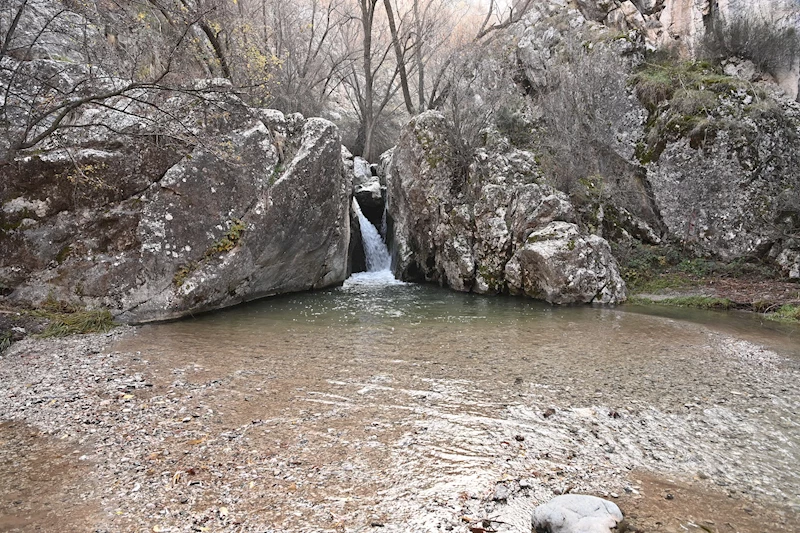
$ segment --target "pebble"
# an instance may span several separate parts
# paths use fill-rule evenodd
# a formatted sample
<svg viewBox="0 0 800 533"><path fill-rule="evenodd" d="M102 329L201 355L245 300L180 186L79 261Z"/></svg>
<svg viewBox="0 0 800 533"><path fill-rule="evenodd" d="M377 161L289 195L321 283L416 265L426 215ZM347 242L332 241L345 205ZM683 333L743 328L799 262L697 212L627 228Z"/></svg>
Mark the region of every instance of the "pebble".
<svg viewBox="0 0 800 533"><path fill-rule="evenodd" d="M645 378L651 401L640 390L630 402L613 401L619 417L607 416L609 406L594 402L594 388L585 394L576 384L568 394L555 387L506 400L495 418L470 416L484 397L461 385L448 389L444 381L431 381L432 392L420 415L410 410L395 425L349 425L350 406L340 401L304 406L305 391L296 392L296 424L252 411L238 425L206 406L211 405L234 418L236 408L204 401L202 392L231 388L227 377L201 372L191 379L183 377L194 368L159 378L148 370L156 355L148 353L136 362L130 353L102 353L115 339L134 330L122 328L108 336L85 336L58 340L24 339L2 355L0 410L7 418L26 422L55 439L82 446L74 458L91 463L93 484L115 488L95 493L103 509L121 509L123 515L109 513L100 529L145 531L153 529L153 502L170 513L158 520L160 527L181 530L206 527L210 531L301 531L305 517L330 514L329 525L342 517L364 526L374 508L381 505L380 523L389 529L424 531L428 526L406 527L384 517L383 511L433 520L444 530L463 530L462 515L506 521L515 501L545 502L557 492L626 493L639 494L629 477L632 467L696 475L701 480L728 483L751 496L793 501L800 492L800 480L777 476L790 468L781 444L796 435L792 426L759 417L758 433L748 430L757 414L748 411L787 413L800 397L796 367L747 343L712 335L709 345L719 353L702 395L702 409L683 407L697 392L688 395L671 384ZM282 525L269 523L266 514L246 513L248 504L260 509L301 510L304 518ZM386 464L371 465L362 460L371 445L392 451ZM376 480L389 480L385 493L364 498L358 491ZM720 409L715 400L733 387L760 392L752 397L733 395ZM336 464L319 463L316 454L325 455L330 448L344 455ZM508 427L518 445L498 446L498 434L509 440ZM331 417L313 432L309 417ZM225 525L213 507L230 509ZM125 528L112 520L124 515ZM346 395L347 382L336 392ZM246 409L259 407L254 400Z"/></svg>

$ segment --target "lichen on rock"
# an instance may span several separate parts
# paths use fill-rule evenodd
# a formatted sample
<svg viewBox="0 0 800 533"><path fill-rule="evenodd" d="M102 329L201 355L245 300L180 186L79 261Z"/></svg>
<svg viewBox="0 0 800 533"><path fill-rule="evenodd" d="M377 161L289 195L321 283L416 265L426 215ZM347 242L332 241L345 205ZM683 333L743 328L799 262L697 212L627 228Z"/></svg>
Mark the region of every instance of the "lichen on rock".
<svg viewBox="0 0 800 533"><path fill-rule="evenodd" d="M457 290L489 294L508 292L540 298L552 303L617 303L625 300L625 287L607 243L600 237L588 234L576 225L577 214L566 195L543 183L540 169L532 153L505 146L478 149L469 168L438 165L439 160L457 161L456 147L447 137L448 125L443 115L429 111L418 117L404 129L387 170L388 212L393 221L394 267L396 275L406 280L433 281ZM547 243L533 244L539 238Z"/></svg>
<svg viewBox="0 0 800 533"><path fill-rule="evenodd" d="M0 232L0 280L13 289L9 299L36 304L52 293L61 300L110 309L120 321L132 322L162 320L223 307L268 295L328 286L343 282L347 272L347 251L350 237L349 220L350 178L342 171L338 130L332 123L321 119L306 119L253 110L233 96L209 95L208 109L195 107L186 120L193 121L203 142L192 147L181 143L162 145L139 135L129 138L110 135L98 127L86 137L74 136L64 148L47 149L31 154L21 153L15 165L3 166L0 199L9 211L19 212L21 193L35 183L34 193L22 203L36 206L31 224ZM94 187L85 181L71 182L65 174L75 169L70 158L56 157L65 150L77 155L80 168L92 167L92 178L106 186ZM116 118L113 110L105 117L93 114L93 125ZM178 95L170 104L182 109L184 102ZM279 180L270 179L277 168L281 168Z"/></svg>

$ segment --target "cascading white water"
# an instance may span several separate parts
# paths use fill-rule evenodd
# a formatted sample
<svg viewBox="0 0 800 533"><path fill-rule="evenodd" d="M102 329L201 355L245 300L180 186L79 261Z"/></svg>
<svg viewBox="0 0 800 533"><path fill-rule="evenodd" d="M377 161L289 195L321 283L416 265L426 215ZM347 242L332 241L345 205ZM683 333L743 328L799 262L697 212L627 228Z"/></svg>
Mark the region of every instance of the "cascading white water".
<svg viewBox="0 0 800 533"><path fill-rule="evenodd" d="M360 225L363 245L365 253L367 271L372 272L389 271L391 264L391 260L387 249L376 227L364 216L356 199L354 197L353 202L353 207L357 214Z"/></svg>
<svg viewBox="0 0 800 533"><path fill-rule="evenodd" d="M378 286L403 283L395 279L390 269L391 265L391 258L384 242L376 227L364 216L356 199L353 198L353 207L358 217L360 225L363 245L365 253L367 272L354 273L345 283L343 287L347 288L355 285L362 286Z"/></svg>

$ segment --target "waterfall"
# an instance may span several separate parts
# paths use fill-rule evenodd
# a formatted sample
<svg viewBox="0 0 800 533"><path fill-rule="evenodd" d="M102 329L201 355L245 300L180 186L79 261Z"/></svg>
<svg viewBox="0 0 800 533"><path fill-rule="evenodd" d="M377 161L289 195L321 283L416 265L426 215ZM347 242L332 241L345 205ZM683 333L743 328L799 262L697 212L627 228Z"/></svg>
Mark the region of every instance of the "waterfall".
<svg viewBox="0 0 800 533"><path fill-rule="evenodd" d="M358 217L360 225L362 240L366 258L366 266L368 272L381 272L390 270L391 260L387 249L376 227L364 216L356 199L353 197L353 207Z"/></svg>
<svg viewBox="0 0 800 533"><path fill-rule="evenodd" d="M352 206L358 217L360 225L363 245L365 253L367 272L354 273L343 283L343 289L356 292L369 291L392 285L405 285L405 283L395 279L390 269L391 259L385 244L377 229L363 214L358 203L354 197Z"/></svg>

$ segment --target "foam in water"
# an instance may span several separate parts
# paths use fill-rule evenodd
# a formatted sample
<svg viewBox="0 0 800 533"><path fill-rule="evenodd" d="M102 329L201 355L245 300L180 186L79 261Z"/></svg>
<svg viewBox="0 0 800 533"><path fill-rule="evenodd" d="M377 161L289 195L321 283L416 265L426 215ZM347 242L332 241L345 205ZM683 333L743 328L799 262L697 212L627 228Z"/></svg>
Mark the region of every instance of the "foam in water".
<svg viewBox="0 0 800 533"><path fill-rule="evenodd" d="M353 207L359 218L362 238L366 259L367 272L354 273L342 284L345 289L353 287L380 287L390 285L400 285L405 284L396 279L390 270L391 258L381 236L376 228L363 214L358 203L354 197Z"/></svg>
<svg viewBox="0 0 800 533"><path fill-rule="evenodd" d="M359 219L363 244L366 258L367 273L386 272L393 281L394 279L390 271L391 260L387 249L376 227L364 216L356 199L354 197L353 206Z"/></svg>
<svg viewBox="0 0 800 533"><path fill-rule="evenodd" d="M404 285L405 283L395 278L390 270L380 270L382 271L370 272L361 272L352 274L343 284L344 289L354 286L371 286L380 287L388 285Z"/></svg>

